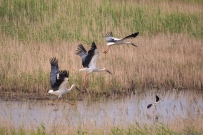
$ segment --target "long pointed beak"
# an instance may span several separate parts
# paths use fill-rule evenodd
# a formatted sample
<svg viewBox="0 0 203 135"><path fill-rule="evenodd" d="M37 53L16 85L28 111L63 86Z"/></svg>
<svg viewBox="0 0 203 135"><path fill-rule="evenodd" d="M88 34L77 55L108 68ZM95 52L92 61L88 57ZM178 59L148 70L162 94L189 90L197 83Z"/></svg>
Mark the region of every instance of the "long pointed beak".
<svg viewBox="0 0 203 135"><path fill-rule="evenodd" d="M113 74L108 70L106 71L110 74Z"/></svg>
<svg viewBox="0 0 203 135"><path fill-rule="evenodd" d="M134 43L130 43L134 46L137 47Z"/></svg>
<svg viewBox="0 0 203 135"><path fill-rule="evenodd" d="M81 90L79 88L75 86L75 88L79 91Z"/></svg>

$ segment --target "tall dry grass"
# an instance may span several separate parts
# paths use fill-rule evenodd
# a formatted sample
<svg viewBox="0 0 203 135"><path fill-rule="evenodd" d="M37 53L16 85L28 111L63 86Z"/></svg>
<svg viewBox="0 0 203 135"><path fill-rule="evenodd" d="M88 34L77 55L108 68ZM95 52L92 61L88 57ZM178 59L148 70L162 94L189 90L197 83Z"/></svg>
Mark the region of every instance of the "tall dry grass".
<svg viewBox="0 0 203 135"><path fill-rule="evenodd" d="M111 71L112 75L105 73L94 73L88 76L89 84L89 91L101 93L105 92L109 93L113 92L120 92L135 91L136 89L151 88L159 88L163 87L171 89L176 88L180 89L184 88L189 89L202 89L203 76L202 72L203 66L203 53L202 40L196 40L192 38L189 39L185 36L181 34L159 34L155 36L147 37L139 36L131 41L137 44L137 48L130 45L113 46L107 55L102 53L107 47L105 42L96 42L100 55L98 59L98 67L103 68L105 67ZM78 44L81 43L89 50L90 46L82 42L65 42L55 43L51 45L47 43L34 43L28 44L14 40L9 39L4 42L3 41L0 49L1 75L1 79L0 83L1 91L22 92L27 92L45 94L50 87L49 80L50 66L49 59L54 56L59 59L59 65L60 69L65 69L70 71L70 84L74 83L80 87L82 84L83 73L79 73L79 69L82 68L81 58L74 53Z"/></svg>

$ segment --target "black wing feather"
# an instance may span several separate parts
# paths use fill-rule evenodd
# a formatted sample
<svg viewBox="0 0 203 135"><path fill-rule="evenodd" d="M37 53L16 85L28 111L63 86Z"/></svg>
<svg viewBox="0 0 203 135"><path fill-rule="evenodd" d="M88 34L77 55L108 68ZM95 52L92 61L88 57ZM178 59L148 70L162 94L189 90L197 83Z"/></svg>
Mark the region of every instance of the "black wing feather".
<svg viewBox="0 0 203 135"><path fill-rule="evenodd" d="M140 32L137 32L132 34L128 36L127 36L124 38L123 39L131 38L135 38L139 33Z"/></svg>
<svg viewBox="0 0 203 135"><path fill-rule="evenodd" d="M94 55L94 50L97 49L95 42L92 42L92 44L90 50L87 52L81 43L80 45L79 43L77 50L76 49L76 54L82 57L82 64L85 69L86 67L89 68L89 66L88 66L91 60Z"/></svg>
<svg viewBox="0 0 203 135"><path fill-rule="evenodd" d="M64 81L65 78L68 78L69 74L69 71L64 70L60 70L62 71L59 71L58 75L56 77L56 81L53 86L54 87L52 87L54 91L57 90L58 90L58 89L63 81Z"/></svg>
<svg viewBox="0 0 203 135"><path fill-rule="evenodd" d="M54 57L50 59L51 69L50 76L50 80L51 86L54 91L57 90L58 90L59 87L64 80L64 78L68 78L69 76L69 72L68 72L65 70L63 70L59 71L58 63L58 59L55 58L57 57Z"/></svg>
<svg viewBox="0 0 203 135"><path fill-rule="evenodd" d="M159 98L156 94L156 102L160 101L159 100Z"/></svg>
<svg viewBox="0 0 203 135"><path fill-rule="evenodd" d="M87 55L87 52L85 48L84 48L82 44L79 44L75 54L81 56L82 58L83 55Z"/></svg>
<svg viewBox="0 0 203 135"><path fill-rule="evenodd" d="M58 72L59 74L58 60L57 61L56 57L54 57L50 59L51 69L50 76L50 80L51 86L53 89L55 82L56 84L57 76Z"/></svg>
<svg viewBox="0 0 203 135"><path fill-rule="evenodd" d="M83 67L88 67L89 69L89 64L91 60L95 53L95 49L97 49L95 42L93 40L90 50L88 52L87 58L86 56L84 63L83 61Z"/></svg>
<svg viewBox="0 0 203 135"><path fill-rule="evenodd" d="M148 110L152 105L153 104L149 104L147 107Z"/></svg>
<svg viewBox="0 0 203 135"><path fill-rule="evenodd" d="M82 44L79 44L75 54L80 56L82 59L82 64L84 68L84 64L83 63L85 62L86 56L87 58L88 53L85 48L84 48Z"/></svg>

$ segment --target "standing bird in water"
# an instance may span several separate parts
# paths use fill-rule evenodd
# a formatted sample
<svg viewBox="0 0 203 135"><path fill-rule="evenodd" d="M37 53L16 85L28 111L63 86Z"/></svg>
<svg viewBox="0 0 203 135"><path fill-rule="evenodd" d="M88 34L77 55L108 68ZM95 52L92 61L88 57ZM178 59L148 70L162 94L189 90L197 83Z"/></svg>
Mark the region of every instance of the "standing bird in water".
<svg viewBox="0 0 203 135"><path fill-rule="evenodd" d="M147 109L148 109L152 106L154 105L155 107L157 103L158 104L161 100L156 94L156 99L155 103L151 104L148 104Z"/></svg>
<svg viewBox="0 0 203 135"><path fill-rule="evenodd" d="M98 68L96 64L98 56L99 56L99 53L97 48L95 42L92 42L92 44L90 50L87 52L85 48L84 48L82 44L79 44L77 49L76 51L76 55L79 55L82 59L82 64L84 68L83 68L78 71L85 71L88 73L85 76L84 81L85 79L85 83L83 85L84 88L87 84L86 81L86 79L89 73L96 72L100 72L105 71L109 73L110 75L111 73L111 72L105 68L101 69Z"/></svg>
<svg viewBox="0 0 203 135"><path fill-rule="evenodd" d="M102 53L107 53L112 45L128 44L130 44L136 47L137 47L134 43L125 41L125 39L135 38L139 33L140 32L137 32L123 38L117 38L113 37L113 36L112 32L110 32L106 34L105 39L106 39L108 48Z"/></svg>
<svg viewBox="0 0 203 135"><path fill-rule="evenodd" d="M59 71L58 63L58 59L57 61L56 57L54 57L50 59L51 68L50 77L50 81L52 89L48 91L48 93L53 94L58 96L58 98L56 102L55 109L56 111L57 109L58 100L63 97L62 96L62 95L68 93L74 88L77 88L75 89L79 90L75 85L74 83L68 90L67 88L67 84L69 80L68 81L69 74L70 73L65 70L63 70ZM72 104L72 105L74 104L70 103L68 104Z"/></svg>

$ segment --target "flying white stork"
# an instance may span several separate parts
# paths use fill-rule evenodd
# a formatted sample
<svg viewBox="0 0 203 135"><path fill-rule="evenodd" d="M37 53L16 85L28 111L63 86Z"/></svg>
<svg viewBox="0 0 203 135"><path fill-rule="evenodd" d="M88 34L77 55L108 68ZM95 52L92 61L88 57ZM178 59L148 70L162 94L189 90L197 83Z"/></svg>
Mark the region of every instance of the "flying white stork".
<svg viewBox="0 0 203 135"><path fill-rule="evenodd" d="M63 97L62 96L62 95L68 93L74 88L77 88L75 89L79 90L75 85L74 83L68 90L67 88L67 84L69 80L68 81L69 74L70 73L65 70L63 70L59 71L58 63L58 59L55 58L57 57L54 57L50 59L51 68L50 77L50 81L52 89L48 91L48 93L53 94L58 96L58 98L56 102L55 109L56 111L57 109L58 100ZM73 104L68 102L68 103L73 105Z"/></svg>
<svg viewBox="0 0 203 135"><path fill-rule="evenodd" d="M83 85L83 87L87 85L86 83L86 79L89 73L96 72L100 72L105 71L109 73L110 74L112 73L107 69L106 68L100 69L98 68L96 63L97 61L98 55L99 57L99 52L96 46L95 42L92 42L92 44L90 50L87 52L85 48L84 48L82 44L79 44L77 49L76 51L76 55L79 55L82 59L82 64L84 68L83 68L78 71L86 71L87 73L84 78L85 82Z"/></svg>
<svg viewBox="0 0 203 135"><path fill-rule="evenodd" d="M112 45L128 44L130 44L136 47L137 47L134 43L125 41L125 39L135 38L139 33L140 32L137 32L123 38L117 38L113 37L113 36L112 32L108 32L105 37L105 38L107 42L107 44L108 48L102 53L107 53Z"/></svg>
<svg viewBox="0 0 203 135"><path fill-rule="evenodd" d="M158 104L161 100L156 94L156 99L155 103L151 104L148 104L147 109L148 109L152 106L154 105L155 107L157 103Z"/></svg>

